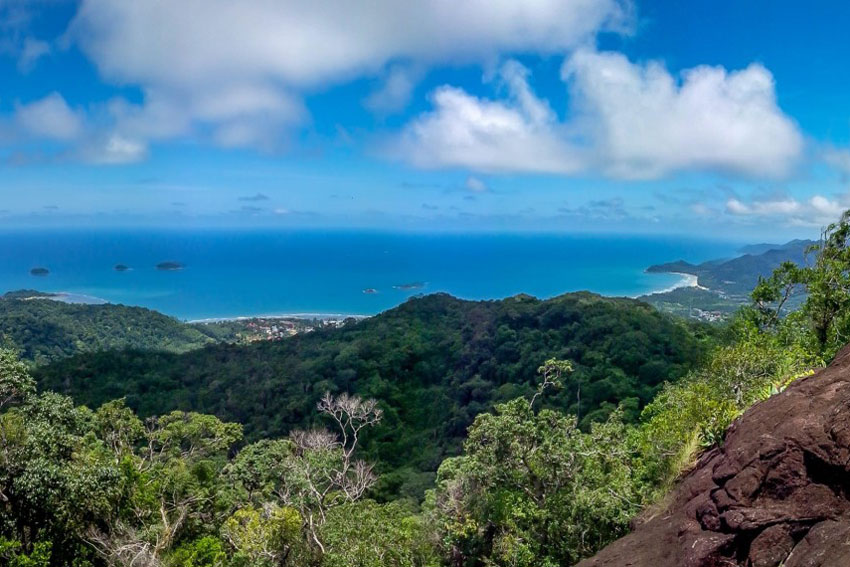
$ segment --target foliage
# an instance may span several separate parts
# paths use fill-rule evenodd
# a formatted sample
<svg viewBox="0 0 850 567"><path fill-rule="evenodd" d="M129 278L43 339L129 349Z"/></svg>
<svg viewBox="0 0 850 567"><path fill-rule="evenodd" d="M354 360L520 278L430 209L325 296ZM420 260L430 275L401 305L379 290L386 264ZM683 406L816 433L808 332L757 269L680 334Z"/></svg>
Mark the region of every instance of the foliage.
<svg viewBox="0 0 850 567"><path fill-rule="evenodd" d="M271 507L263 510L250 507L237 509L224 523L221 528L222 537L230 544L237 557L247 559L251 565L285 565L301 541L301 531L302 519L298 512L291 508Z"/></svg>
<svg viewBox="0 0 850 567"><path fill-rule="evenodd" d="M767 278L761 278L752 293L754 318L762 329L774 333L781 325L781 311L788 299L796 293L805 292L805 300L797 315L805 324L808 337L804 337L810 350L824 360L831 359L838 350L850 341L850 210L844 212L839 221L824 228L819 241L807 247L806 252L810 258L810 264L799 267L789 262L782 264Z"/></svg>
<svg viewBox="0 0 850 567"><path fill-rule="evenodd" d="M816 254L814 265L802 270L801 278L806 287L808 297L803 307L803 311L807 316L821 353L829 357L850 340L850 210L844 212L839 221L830 225L823 230L820 241L809 249Z"/></svg>
<svg viewBox="0 0 850 567"><path fill-rule="evenodd" d="M392 310L339 329L324 329L280 341L241 346L219 345L180 355L131 351L81 355L34 371L43 387L70 393L79 402L94 406L122 397L143 417L175 409L211 413L226 421L243 422L248 440L282 436L317 423L314 407L324 392L350 392L378 400L385 412L381 423L362 439L362 449L379 466L381 499L404 493L418 499L444 457L459 454L467 429L477 415L518 396L531 396L537 387L533 377L537 368L551 358L571 361L575 371L562 378L563 388L546 394L545 405L577 415L584 430L594 421L602 421L623 402L625 420L632 423L665 381L675 382L703 358L717 332L709 327L674 320L637 301L577 293L542 301L524 295L500 301L470 302L439 294L416 298Z"/></svg>
<svg viewBox="0 0 850 567"><path fill-rule="evenodd" d="M337 426L338 435L321 429L293 433L291 439L263 440L236 454L232 451L242 438L242 427L210 415L177 411L142 421L119 399L92 411L52 392L36 393L32 379L10 351L0 351L0 455L0 556L4 564L19 567L90 567L102 565L132 567L315 567L337 565L353 556L364 566L394 556L392 565L426 565L417 558L426 556L411 542L420 541L418 520L395 505L355 506L375 481L371 465L355 456L361 432L379 422L382 413L374 401L346 395L323 397L317 409ZM375 539L366 547L349 539L357 537L358 524L345 524L355 518L363 524L383 518L393 526L374 525ZM326 554L324 538L332 542L332 550Z"/></svg>
<svg viewBox="0 0 850 567"><path fill-rule="evenodd" d="M828 360L850 331L850 215L826 229L811 267L784 264L754 287L752 307L742 309L720 333L673 321L636 302L575 293L543 302L522 296L499 302L465 302L444 296L420 298L373 319L276 343L246 347L218 346L182 355L132 351L75 358L38 372L43 382L70 389L76 396L104 402L94 412L62 395L37 389L25 366L9 351L0 350L0 560L16 567L348 567L550 567L573 564L628 531L628 522L663 492L700 449L722 444L728 425L744 411ZM429 482L419 472L442 460L422 510L411 500L375 501ZM374 465L360 456L383 457L394 469L381 485ZM244 421L253 442L239 449L243 426L220 420L221 415ZM803 308L789 313L789 298L807 293ZM100 400L110 393L128 394L126 398ZM207 407L220 417L195 412Z"/></svg>
<svg viewBox="0 0 850 567"><path fill-rule="evenodd" d="M365 500L340 506L331 512L323 529L323 536L327 546L324 564L328 567L437 567L439 561L434 549L428 544L424 525L421 518L398 503L382 505L369 500Z"/></svg>
<svg viewBox="0 0 850 567"><path fill-rule="evenodd" d="M795 313L782 320L774 332L761 331L755 321L763 319L745 311L733 323L734 342L717 348L705 365L696 368L681 382L666 385L653 402L644 409L640 431L647 468L657 489L664 489L690 461L693 453L700 448L719 445L731 422L753 404L781 391L792 381L807 374L823 362L806 348L799 314Z"/></svg>
<svg viewBox="0 0 850 567"><path fill-rule="evenodd" d="M594 423L588 433L580 431L575 417L547 409L536 412L527 398L520 398L496 407L495 412L479 415L472 426L461 457L445 460L438 473L437 487L428 497L429 512L444 557L449 557L451 565L459 567L491 565L521 567L571 565L625 532L630 518L639 511L647 494L641 482L641 462L630 428L623 423L621 412L613 412L605 422ZM540 369L544 383L551 365L545 365Z"/></svg>
<svg viewBox="0 0 850 567"><path fill-rule="evenodd" d="M88 305L64 303L27 292L18 294L6 294L0 298L0 338L18 349L23 359L39 364L44 364L77 354L124 348L177 352L185 352L215 342L203 330L149 309L119 305Z"/></svg>

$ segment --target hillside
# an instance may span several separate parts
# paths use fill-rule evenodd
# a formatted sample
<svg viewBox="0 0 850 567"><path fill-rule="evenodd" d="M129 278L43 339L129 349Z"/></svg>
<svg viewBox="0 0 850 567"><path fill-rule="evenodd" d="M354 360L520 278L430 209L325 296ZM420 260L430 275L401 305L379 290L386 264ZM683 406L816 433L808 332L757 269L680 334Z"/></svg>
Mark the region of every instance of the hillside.
<svg viewBox="0 0 850 567"><path fill-rule="evenodd" d="M850 564L850 551L846 543L850 534L850 496L847 471L850 448L850 347L845 347L829 367L812 376L792 384L786 391L752 407L729 429L723 447L704 453L695 469L682 479L663 508L651 514L630 534L606 547L597 556L580 563L579 567L679 567L749 566L760 567L836 567Z"/></svg>
<svg viewBox="0 0 850 567"><path fill-rule="evenodd" d="M640 408L652 399L664 381L675 381L703 357L711 340L706 327L675 320L636 300L603 298L589 293L574 293L543 301L525 295L499 301L468 302L440 294L413 299L383 314L336 329L323 329L281 341L245 345L217 345L179 355L128 350L75 357L35 370L41 386L71 394L77 401L93 406L121 396L143 416L181 409L201 411L244 424L248 439L279 436L314 419L316 401L325 392L351 392L378 399L386 418L367 440L367 450L389 470L434 471L444 457L458 453L467 429L476 415L489 410L495 403L531 393L538 366L551 357L573 360L576 368L561 391L549 398L553 405L578 415L584 424L603 417L622 401L629 419L635 420ZM403 482L400 478L386 476L385 483Z"/></svg>
<svg viewBox="0 0 850 567"><path fill-rule="evenodd" d="M697 275L699 285L732 298L746 297L758 282L759 277L766 277L785 260L801 265L805 263L806 249L816 242L805 240L794 240L775 247L763 244L743 248L751 252L735 258L724 260L713 260L696 265L687 262L683 260L650 266L646 271L659 273L670 272Z"/></svg>
<svg viewBox="0 0 850 567"><path fill-rule="evenodd" d="M73 304L52 300L48 294L26 290L0 295L0 339L20 351L23 358L38 364L43 364L80 353L126 348L175 352L184 352L215 342L212 338L197 328L183 323L173 318L145 308L110 304L96 305Z"/></svg>
<svg viewBox="0 0 850 567"><path fill-rule="evenodd" d="M761 277L768 277L782 262L791 261L799 265L806 264L806 249L816 242L808 240L793 240L783 244L756 244L743 247L739 250L743 255L730 259L715 259L699 264L694 264L681 260L650 266L647 271L653 273L676 273L697 275L698 287L685 287L647 295L640 298L664 312L704 321L720 321L728 319L739 307L750 302L749 295ZM802 294L790 299L789 307L796 307L803 299Z"/></svg>
<svg viewBox="0 0 850 567"><path fill-rule="evenodd" d="M815 241L802 239L794 239L784 244L766 243L762 243L746 245L738 249L738 252L743 255L749 254L754 255L762 254L771 250L794 249L803 249L815 243Z"/></svg>

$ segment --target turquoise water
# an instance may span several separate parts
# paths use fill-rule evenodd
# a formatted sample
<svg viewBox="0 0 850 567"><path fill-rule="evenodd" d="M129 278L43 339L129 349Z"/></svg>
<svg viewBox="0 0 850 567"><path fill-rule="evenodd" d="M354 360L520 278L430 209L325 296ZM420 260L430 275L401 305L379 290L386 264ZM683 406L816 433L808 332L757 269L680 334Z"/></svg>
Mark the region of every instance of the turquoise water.
<svg viewBox="0 0 850 567"><path fill-rule="evenodd" d="M671 287L681 280L676 275L643 273L648 265L682 258L695 262L733 255L740 243L653 236L611 236L484 234L425 234L325 231L93 231L71 230L63 231L0 231L0 292L25 288L88 295L116 303L149 307L183 319L306 313L337 314L373 314L397 305L413 295L443 291L467 299L496 299L523 292L544 298L570 291L587 290L613 296L632 296ZM171 260L185 265L181 271L158 271L156 264ZM47 277L31 276L29 270L40 265L51 270ZM422 282L422 288L404 289L393 286ZM112 268L121 262L133 268L119 273ZM363 293L371 287L377 293Z"/></svg>

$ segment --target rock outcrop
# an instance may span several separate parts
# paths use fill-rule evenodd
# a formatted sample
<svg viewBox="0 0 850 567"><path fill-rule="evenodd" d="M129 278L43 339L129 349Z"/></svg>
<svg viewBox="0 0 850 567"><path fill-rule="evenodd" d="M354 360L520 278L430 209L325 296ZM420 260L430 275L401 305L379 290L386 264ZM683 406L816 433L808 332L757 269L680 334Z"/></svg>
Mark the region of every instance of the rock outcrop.
<svg viewBox="0 0 850 567"><path fill-rule="evenodd" d="M850 567L850 345L841 352L829 367L790 386L782 393L752 407L730 427L723 447L706 452L692 471L680 480L663 511L639 520L632 533L606 547L599 554L578 564L584 567Z"/></svg>

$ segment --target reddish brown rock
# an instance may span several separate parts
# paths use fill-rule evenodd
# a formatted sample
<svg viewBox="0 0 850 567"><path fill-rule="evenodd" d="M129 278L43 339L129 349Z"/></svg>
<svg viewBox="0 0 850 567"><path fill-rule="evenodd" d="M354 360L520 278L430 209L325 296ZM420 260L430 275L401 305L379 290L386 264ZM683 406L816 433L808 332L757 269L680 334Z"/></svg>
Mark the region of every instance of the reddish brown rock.
<svg viewBox="0 0 850 567"><path fill-rule="evenodd" d="M578 565L584 567L850 567L850 347L846 347L829 367L790 386L786 391L754 406L730 427L723 448L704 453L694 470L682 478L671 495L667 509L634 522L634 531Z"/></svg>
<svg viewBox="0 0 850 567"><path fill-rule="evenodd" d="M795 545L794 529L786 524L778 524L765 529L751 542L748 558L752 567L779 567L785 561L792 551Z"/></svg>

